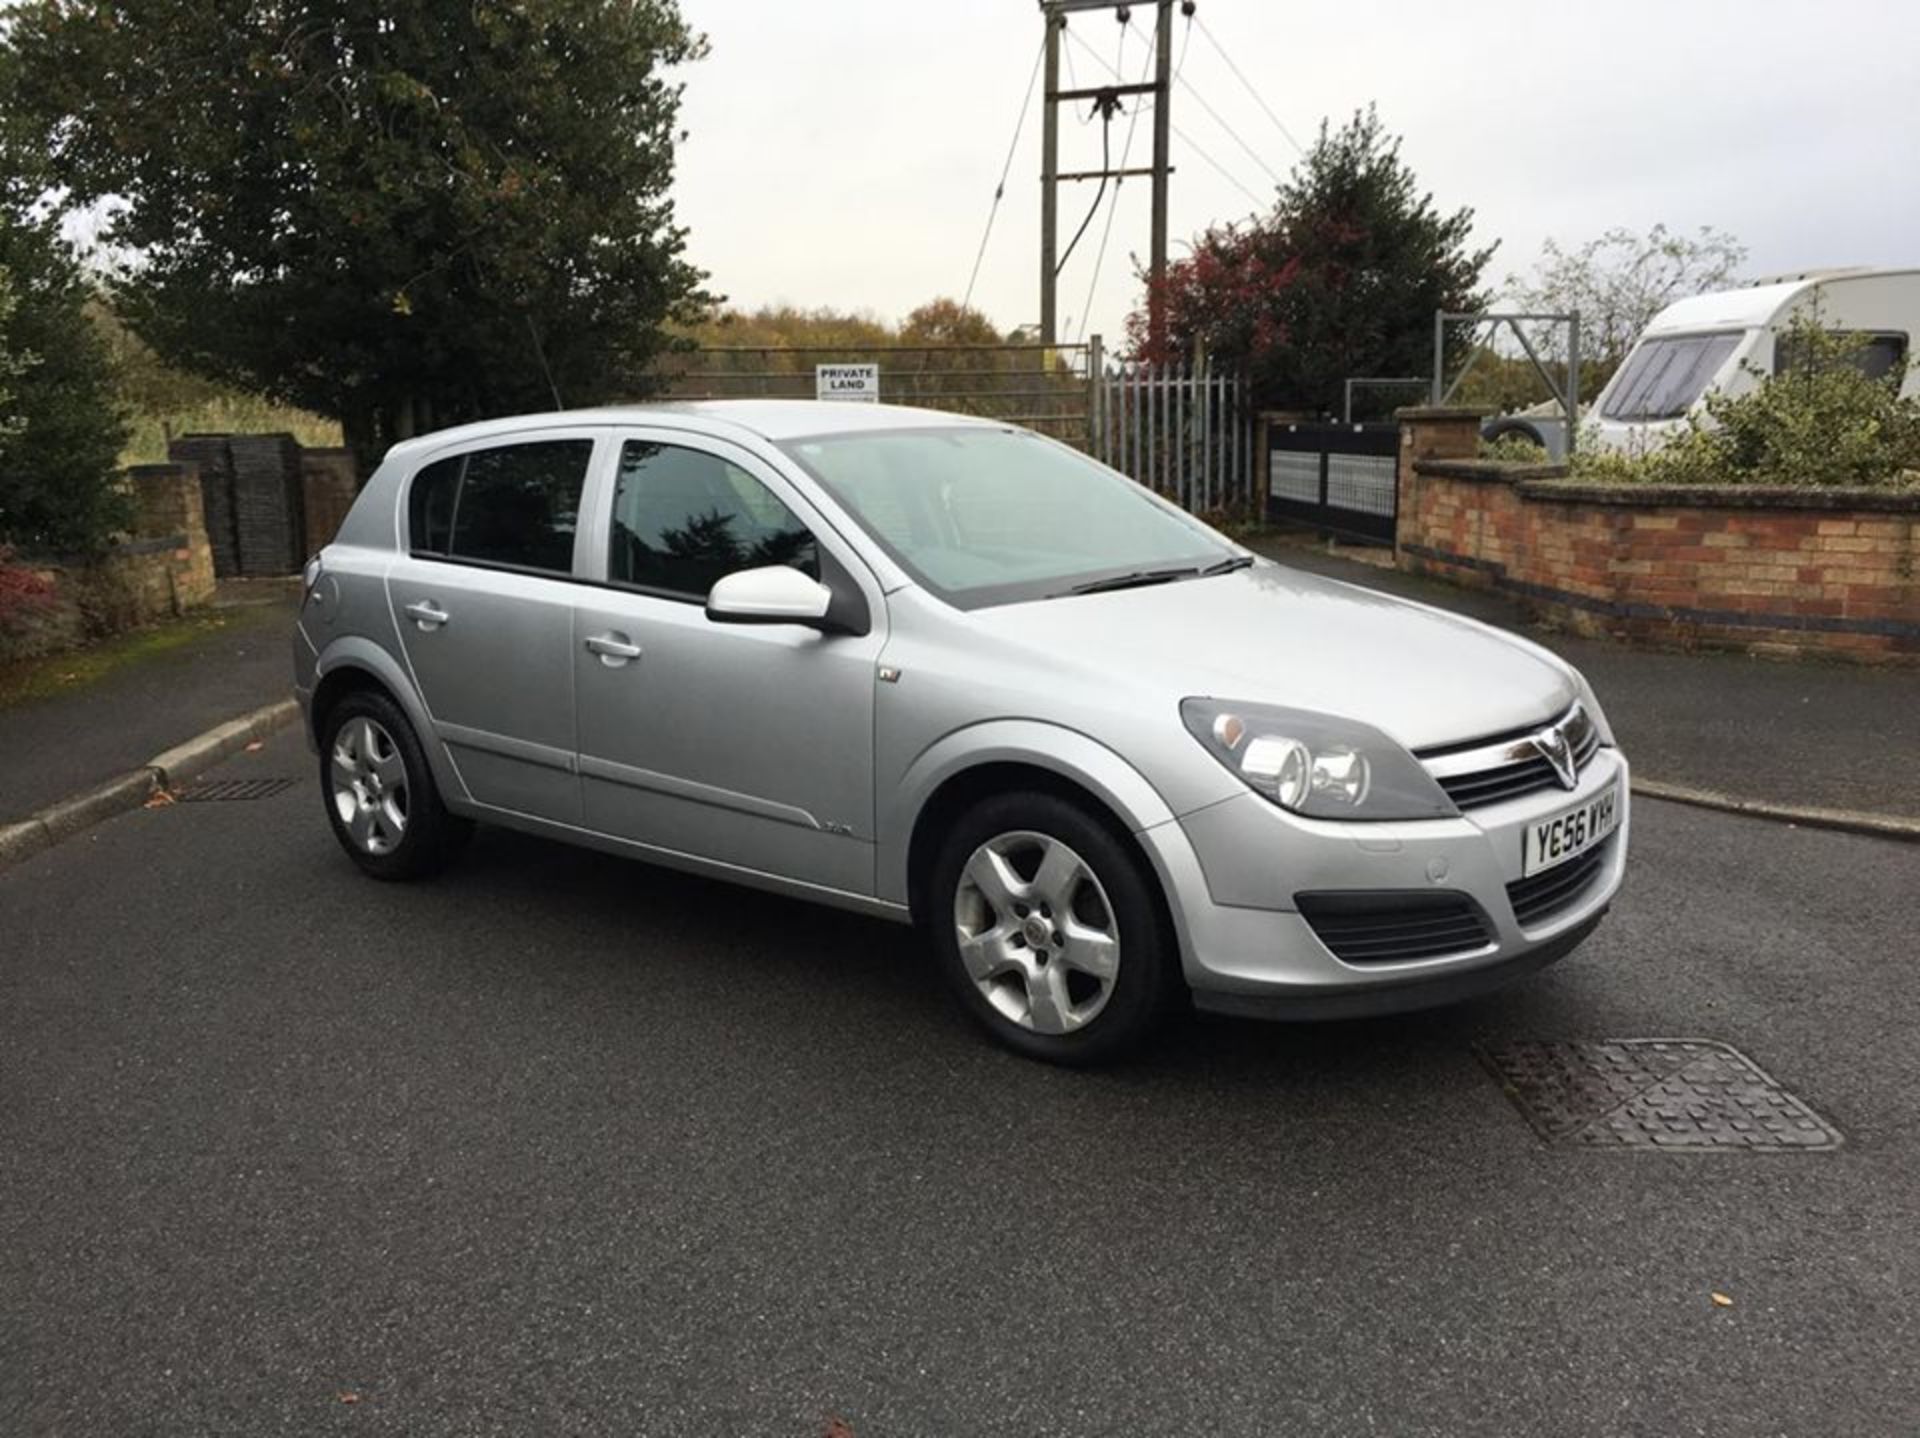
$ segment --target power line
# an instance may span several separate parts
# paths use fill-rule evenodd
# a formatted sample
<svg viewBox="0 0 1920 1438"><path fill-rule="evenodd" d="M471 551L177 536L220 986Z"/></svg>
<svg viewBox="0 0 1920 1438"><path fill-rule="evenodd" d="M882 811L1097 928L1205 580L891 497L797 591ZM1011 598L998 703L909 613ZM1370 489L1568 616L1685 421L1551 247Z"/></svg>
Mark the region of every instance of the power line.
<svg viewBox="0 0 1920 1438"><path fill-rule="evenodd" d="M1296 152L1304 156L1304 148L1244 74L1203 21L1190 16L1190 23L1197 24L1201 32L1266 115Z"/></svg>
<svg viewBox="0 0 1920 1438"><path fill-rule="evenodd" d="M1258 211L1269 207L1270 201L1261 197L1241 182L1178 126L1169 123L1169 128L1201 159L1205 161L1225 179L1252 201ZM1070 41L1081 46L1115 80L1125 84L1123 77L1113 70L1107 62L1077 37L1070 29L1064 33Z"/></svg>
<svg viewBox="0 0 1920 1438"><path fill-rule="evenodd" d="M1268 164L1228 123L1205 98L1203 94L1189 82L1180 79L1179 83L1184 86L1190 95L1201 107L1226 133L1277 185L1283 182L1283 177Z"/></svg>
<svg viewBox="0 0 1920 1438"><path fill-rule="evenodd" d="M969 307L990 237L997 211L1004 196L1005 188L1040 72L1046 48L1043 42L1036 59L1018 115L1015 128L1001 176L994 193L982 238L962 302L962 309Z"/></svg>

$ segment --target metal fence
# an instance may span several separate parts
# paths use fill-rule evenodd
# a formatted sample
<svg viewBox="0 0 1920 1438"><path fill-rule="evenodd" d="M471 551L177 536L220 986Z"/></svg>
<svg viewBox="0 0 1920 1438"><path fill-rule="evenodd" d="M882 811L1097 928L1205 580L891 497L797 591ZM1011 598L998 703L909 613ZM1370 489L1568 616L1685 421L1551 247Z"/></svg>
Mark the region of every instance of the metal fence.
<svg viewBox="0 0 1920 1438"><path fill-rule="evenodd" d="M1270 423L1267 428L1268 499L1267 516L1270 520L1310 525L1323 531L1366 542L1393 545L1397 511L1397 460L1399 432L1396 424Z"/></svg>
<svg viewBox="0 0 1920 1438"><path fill-rule="evenodd" d="M1095 389L1089 449L1092 455L1196 513L1244 512L1251 499L1254 417L1247 404L1244 381L1237 375L1215 370L1203 361L1156 365L1134 364L1109 367Z"/></svg>
<svg viewBox="0 0 1920 1438"><path fill-rule="evenodd" d="M1091 374L1099 367L1097 339L1079 346L1030 344L847 347L771 346L709 347L666 358L661 369L673 399L815 398L817 365L877 364L882 402L1004 419L1087 449L1093 408Z"/></svg>

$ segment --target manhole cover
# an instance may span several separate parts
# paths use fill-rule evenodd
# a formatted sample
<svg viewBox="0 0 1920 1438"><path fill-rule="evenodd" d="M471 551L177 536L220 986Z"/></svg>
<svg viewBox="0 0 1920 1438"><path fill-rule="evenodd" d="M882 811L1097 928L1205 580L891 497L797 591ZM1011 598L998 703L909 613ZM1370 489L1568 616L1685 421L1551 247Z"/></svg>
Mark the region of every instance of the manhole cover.
<svg viewBox="0 0 1920 1438"><path fill-rule="evenodd" d="M277 795L293 785L297 781L287 778L257 778L200 781L186 785L172 792L176 802L206 802L252 800L262 799Z"/></svg>
<svg viewBox="0 0 1920 1438"><path fill-rule="evenodd" d="M1696 1151L1825 1150L1839 1146L1842 1136L1745 1056L1727 1044L1698 1039L1633 1039L1598 1041L1524 1041L1478 1048L1479 1055L1529 1122L1548 1142L1586 1148Z"/></svg>

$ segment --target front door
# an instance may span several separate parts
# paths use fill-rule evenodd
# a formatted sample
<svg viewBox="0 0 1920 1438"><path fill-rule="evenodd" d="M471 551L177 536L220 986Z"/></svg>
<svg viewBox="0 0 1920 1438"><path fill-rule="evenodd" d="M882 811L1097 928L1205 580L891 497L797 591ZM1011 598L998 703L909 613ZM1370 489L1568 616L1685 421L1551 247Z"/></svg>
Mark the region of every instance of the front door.
<svg viewBox="0 0 1920 1438"><path fill-rule="evenodd" d="M860 563L771 465L724 442L663 431L623 433L606 525L605 587L582 589L574 614L574 657L581 784L586 827L654 847L842 891L871 895L874 887L872 742L874 665L883 639L878 591L859 580L874 623L867 635L827 634L796 624L744 625L711 622L703 606L711 584L728 572L785 563L819 578L825 565L851 577Z"/></svg>
<svg viewBox="0 0 1920 1438"><path fill-rule="evenodd" d="M388 589L400 641L433 725L473 799L485 805L559 822L579 823L580 805L574 757L572 608L577 595L572 577L580 501L596 443L591 433L495 442L438 458L415 475L409 487L407 552L389 572Z"/></svg>

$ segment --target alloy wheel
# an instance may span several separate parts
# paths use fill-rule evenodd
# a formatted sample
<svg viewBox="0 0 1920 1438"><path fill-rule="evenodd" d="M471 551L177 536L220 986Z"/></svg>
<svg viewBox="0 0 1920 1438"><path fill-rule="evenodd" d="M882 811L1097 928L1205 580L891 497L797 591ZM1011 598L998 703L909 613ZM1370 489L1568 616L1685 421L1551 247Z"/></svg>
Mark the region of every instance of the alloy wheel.
<svg viewBox="0 0 1920 1438"><path fill-rule="evenodd" d="M405 761L392 735L376 720L358 714L342 726L335 736L329 766L331 795L336 814L353 844L368 855L383 856L392 853L403 840L408 819L409 791Z"/></svg>
<svg viewBox="0 0 1920 1438"><path fill-rule="evenodd" d="M1100 880L1083 857L1060 839L1034 832L1019 831L1000 834L977 847L962 869L954 900L954 921L960 958L971 981L996 1012L1022 1028L1055 1036L1080 1029L1099 1015L1113 994L1122 951L1118 925Z"/></svg>

